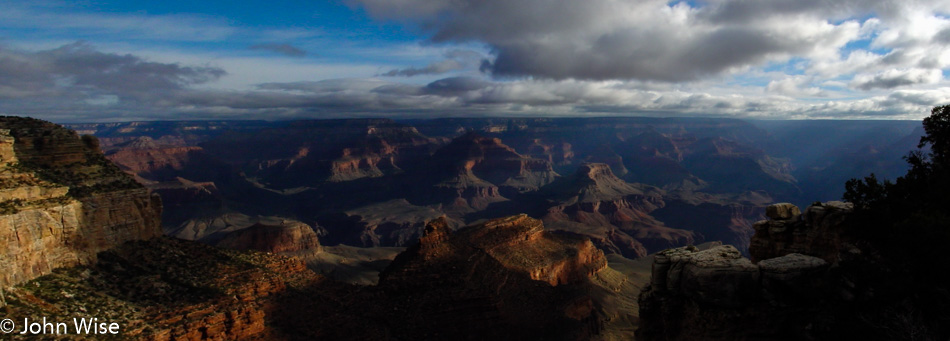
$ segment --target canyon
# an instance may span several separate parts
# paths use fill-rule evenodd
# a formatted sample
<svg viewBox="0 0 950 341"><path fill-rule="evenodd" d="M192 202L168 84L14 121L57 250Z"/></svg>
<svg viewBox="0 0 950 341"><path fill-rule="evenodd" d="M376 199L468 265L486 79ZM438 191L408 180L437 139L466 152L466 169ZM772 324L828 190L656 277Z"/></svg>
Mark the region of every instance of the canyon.
<svg viewBox="0 0 950 341"><path fill-rule="evenodd" d="M800 201L812 184L800 182L792 158L776 157L768 132L744 121L720 119L447 119L401 122L379 119L278 122L144 122L72 125L86 136L41 120L0 118L0 192L4 274L0 288L3 307L13 316L83 317L94 311L100 319L120 324L122 338L145 340L286 339L633 339L705 339L842 337L850 329L888 316L869 314L828 318L862 304L881 305L869 267L888 268L873 256L876 249L854 238L848 223L853 207L837 201L816 202L802 210L790 203L774 204L777 200Z"/></svg>
<svg viewBox="0 0 950 341"><path fill-rule="evenodd" d="M605 320L589 295L593 287L610 296L604 282L623 287L619 274L595 283L593 278L610 272L606 256L587 239L548 233L540 221L521 214L459 229L444 216L426 223L418 240L406 241L411 247L394 258L371 287L336 281L312 271L312 264L332 249L322 247L317 229L302 222L287 219L235 216L228 220L240 226L231 229L190 229L203 243L160 236L161 200L105 158L97 140L43 121L3 117L0 144L4 187L3 264L2 304L9 315L46 316L59 320L95 314L97 319L119 326L121 338L147 340L259 339L294 339L331 336L346 339L391 337L406 338L464 335L544 337L550 339L583 339L599 333ZM301 322L299 316L321 317L322 324ZM154 148L136 138L130 149ZM143 168L152 172L175 163L150 163L161 166ZM415 313L391 314L401 310Z"/></svg>
<svg viewBox="0 0 950 341"><path fill-rule="evenodd" d="M228 225L234 216L272 217L303 222L316 230L325 246L406 247L420 237L424 223L445 214L453 228L520 213L545 221L547 227L590 237L601 250L634 259L670 247L720 240L747 254L754 223L763 217L765 205L778 201L797 202L811 195L800 188L817 188L817 184L803 183L795 175L808 168L809 179L816 179L819 169L808 164L793 164L784 154L806 161L811 160L778 144L771 132L783 133L780 126L767 130L741 120L711 119L593 118L589 119L448 119L416 120L358 119L279 122L178 122L74 125L76 129L98 135L107 157L165 199L163 230L169 234L196 240L204 238L202 228L215 239L222 236L220 231L233 231L253 224ZM594 181L601 200L570 202L575 195L586 198L584 181ZM586 176L583 168L607 166L611 172ZM915 134L911 129L896 129L887 136L898 139ZM872 143L853 133L851 142Z"/></svg>

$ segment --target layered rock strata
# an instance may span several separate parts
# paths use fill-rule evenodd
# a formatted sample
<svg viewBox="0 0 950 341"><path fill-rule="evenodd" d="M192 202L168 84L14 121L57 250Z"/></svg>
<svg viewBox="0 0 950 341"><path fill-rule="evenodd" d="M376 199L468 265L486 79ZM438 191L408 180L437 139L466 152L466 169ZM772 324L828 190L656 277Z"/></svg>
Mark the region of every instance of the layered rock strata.
<svg viewBox="0 0 950 341"><path fill-rule="evenodd" d="M54 321L67 321L92 315L100 320L118 324L118 335L98 335L125 340L160 341L179 340L256 340L291 339L273 328L270 318L277 307L270 305L274 298L287 292L317 284L324 280L307 269L302 261L272 254L226 250L197 243L162 237L144 241L130 242L101 253L96 265L57 269L54 273L5 290L5 309L10 315L35 319L46 317ZM14 340L29 340L36 336L12 334Z"/></svg>
<svg viewBox="0 0 950 341"><path fill-rule="evenodd" d="M698 238L692 232L668 227L649 214L655 210L664 206L663 191L657 188L641 184L630 184L616 177L608 165L601 163L585 163L580 166L573 176L563 178L545 188L544 192L555 200L542 218L551 229L567 231L591 238L599 247L609 252L622 254L624 257L633 258L645 257L649 252L675 246L694 243Z"/></svg>
<svg viewBox="0 0 950 341"><path fill-rule="evenodd" d="M0 287L12 285L49 273L55 268L94 263L98 253L127 241L148 239L160 235L161 200L104 159L94 138L88 137L81 139L73 132L50 123L32 119L15 117L2 117L0 123L0 156L0 265L4 270L0 276Z"/></svg>
<svg viewBox="0 0 950 341"><path fill-rule="evenodd" d="M259 223L228 234L215 245L223 247L241 250L252 250L290 255L301 253L312 253L322 251L317 234L310 226L300 222L291 221L275 225L270 225Z"/></svg>
<svg viewBox="0 0 950 341"><path fill-rule="evenodd" d="M401 322L406 330L432 338L515 339L588 339L599 332L603 321L590 294L592 276L608 267L604 255L586 239L557 235L545 231L540 221L523 215L493 220L452 232L443 218L426 225L425 234L417 244L398 256L380 276L379 287L398 303L396 310L406 313Z"/></svg>
<svg viewBox="0 0 950 341"><path fill-rule="evenodd" d="M629 322L630 317L617 311L617 290L625 290L623 282L606 279L620 275L608 268L604 255L585 239L557 235L544 231L540 221L522 215L490 221L453 232L443 218L428 224L418 244L398 256L375 286L357 286L331 281L306 269L303 262L274 254L224 249L165 237L126 244L102 253L96 265L64 269L6 291L7 312L16 316L48 316L62 321L97 311L100 318L121 325L119 339L141 340L293 340L316 339L348 340L429 339L581 340L605 337L610 330L606 315Z"/></svg>

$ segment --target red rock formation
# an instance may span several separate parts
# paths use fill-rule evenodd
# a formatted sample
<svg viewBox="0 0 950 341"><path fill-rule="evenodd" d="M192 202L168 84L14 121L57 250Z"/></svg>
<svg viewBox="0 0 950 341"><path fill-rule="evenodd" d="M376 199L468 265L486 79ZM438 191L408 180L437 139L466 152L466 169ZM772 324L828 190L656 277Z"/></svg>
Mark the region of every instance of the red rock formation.
<svg viewBox="0 0 950 341"><path fill-rule="evenodd" d="M692 244L696 239L691 232L667 227L648 214L665 205L662 198L663 192L657 188L640 184L629 184L615 176L607 164L583 164L572 177L563 179L545 189L549 195L557 199L555 206L549 208L543 218L549 228L568 231L589 237L603 249L622 254L626 257L635 258L646 256L648 252L679 245Z"/></svg>
<svg viewBox="0 0 950 341"><path fill-rule="evenodd" d="M544 226L540 220L533 219L525 215L520 215L506 218L492 220L483 224L459 231L457 238L467 240L470 245L487 253L507 267L528 273L532 279L546 282L553 285L581 282L606 267L606 260L602 252L596 249L589 240L563 237L544 232ZM446 222L442 220L436 224L442 225Z"/></svg>
<svg viewBox="0 0 950 341"><path fill-rule="evenodd" d="M603 310L611 293L592 283L592 278L607 269L604 255L586 240L547 233L538 221L522 215L488 222L453 233L444 219L429 223L419 243L393 261L378 286L361 287L329 281L308 271L302 262L271 254L234 251L168 238L126 244L103 253L94 267L71 268L4 292L10 315L40 314L61 320L89 313L87 307L97 307L97 315L121 326L120 338L142 340L196 340L323 339L346 340L383 339L520 339L581 340L595 338L605 323ZM269 236L272 228L261 232Z"/></svg>
<svg viewBox="0 0 950 341"><path fill-rule="evenodd" d="M432 160L433 177L440 181L435 185L438 199L449 206L452 211L477 211L482 210L492 203L506 200L505 195L511 196L523 192L535 191L554 180L559 175L553 171L550 161L529 158L519 154L496 138L486 138L470 133L457 138L434 154Z"/></svg>
<svg viewBox="0 0 950 341"><path fill-rule="evenodd" d="M526 149L525 155L532 158L543 159L553 164L560 165L570 164L573 160L575 155L572 149L572 145L566 142L554 143L549 143L541 139L533 139L531 144Z"/></svg>
<svg viewBox="0 0 950 341"><path fill-rule="evenodd" d="M470 337L477 338L515 338L586 339L598 332L600 316L587 294L591 276L606 267L606 258L586 239L556 235L545 231L540 221L521 215L491 221L452 232L442 218L430 223L419 243L398 256L380 276L379 287L398 303L394 309L406 313L399 319L410 335L436 335L440 338Z"/></svg>
<svg viewBox="0 0 950 341"><path fill-rule="evenodd" d="M261 184L273 189L281 189L314 186L328 182L343 182L398 173L419 166L419 161L428 156L440 144L438 140L425 137L414 128L383 119L369 120L340 120L296 121L284 127L263 130L252 134L233 134L202 144L208 151L229 163L244 167L247 176L254 178Z"/></svg>
<svg viewBox="0 0 950 341"><path fill-rule="evenodd" d="M107 155L108 159L115 163L124 170L143 176L163 170L175 170L179 171L183 170L194 153L200 153L204 150L198 146L180 147L162 147L154 146L147 148L144 146L135 146L137 147L125 148L117 150Z"/></svg>
<svg viewBox="0 0 950 341"><path fill-rule="evenodd" d="M268 318L271 301L289 288L301 288L323 280L306 268L303 262L275 255L231 251L169 238L156 238L148 241L128 243L102 253L97 265L59 270L56 276L41 277L33 283L7 291L8 311L23 316L38 314L63 321L93 314L101 321L106 320L120 325L118 338L134 340L240 340L273 339L274 331Z"/></svg>
<svg viewBox="0 0 950 341"><path fill-rule="evenodd" d="M299 222L290 221L280 225L269 225L258 223L228 234L215 245L228 248L242 250L253 250L291 255L301 252L319 252L321 248L317 235L310 226Z"/></svg>

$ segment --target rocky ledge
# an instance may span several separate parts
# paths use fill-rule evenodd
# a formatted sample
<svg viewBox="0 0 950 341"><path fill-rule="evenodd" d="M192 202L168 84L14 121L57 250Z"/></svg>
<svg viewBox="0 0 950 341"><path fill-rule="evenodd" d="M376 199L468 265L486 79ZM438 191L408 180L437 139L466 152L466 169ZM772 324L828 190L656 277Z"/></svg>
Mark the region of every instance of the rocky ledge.
<svg viewBox="0 0 950 341"><path fill-rule="evenodd" d="M619 308L616 290L622 290L623 282L613 282L609 289L596 282L621 275L608 268L603 254L585 239L561 236L545 232L539 221L521 215L487 222L453 232L441 218L428 224L419 242L393 260L376 286L355 286L329 280L308 270L302 261L270 253L224 249L193 242L164 238L127 243L100 254L96 265L65 268L4 291L6 309L12 316L51 317L61 321L94 313L101 318L121 325L119 339L146 340L428 340L459 339L490 340L570 340L611 339L609 316L628 322L630 317L606 310ZM255 228L269 235L274 227Z"/></svg>
<svg viewBox="0 0 950 341"><path fill-rule="evenodd" d="M702 251L690 246L666 250L657 254L654 260L650 284L642 290L639 298L641 325L636 337L643 340L716 339L808 339L836 337L843 331L852 330L854 314L842 314L846 311L857 311L860 302L867 302L874 294L858 284L862 267L871 264L849 240L845 232L851 205L840 202L814 203L802 213L798 207L785 203L768 206L765 213L770 219L755 223L756 232L750 246L751 260L743 257L734 246L724 245Z"/></svg>

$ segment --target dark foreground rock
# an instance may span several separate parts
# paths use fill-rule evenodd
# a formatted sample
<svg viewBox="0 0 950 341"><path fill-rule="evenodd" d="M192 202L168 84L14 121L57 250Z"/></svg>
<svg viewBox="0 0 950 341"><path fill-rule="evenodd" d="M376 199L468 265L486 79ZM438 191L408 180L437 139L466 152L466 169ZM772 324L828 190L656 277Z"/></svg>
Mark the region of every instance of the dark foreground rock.
<svg viewBox="0 0 950 341"><path fill-rule="evenodd" d="M733 246L720 246L704 251L689 247L671 249L656 254L650 284L642 291L639 299L641 324L636 336L643 340L737 340L878 339L910 339L917 335L926 335L926 325L911 302L914 294L901 289L901 279L893 264L880 257L873 246L852 237L848 218L852 209L850 205L842 202L814 203L802 212L792 204L779 204L768 207L766 213L772 219L755 223L756 231L749 249L752 259L743 258Z"/></svg>

